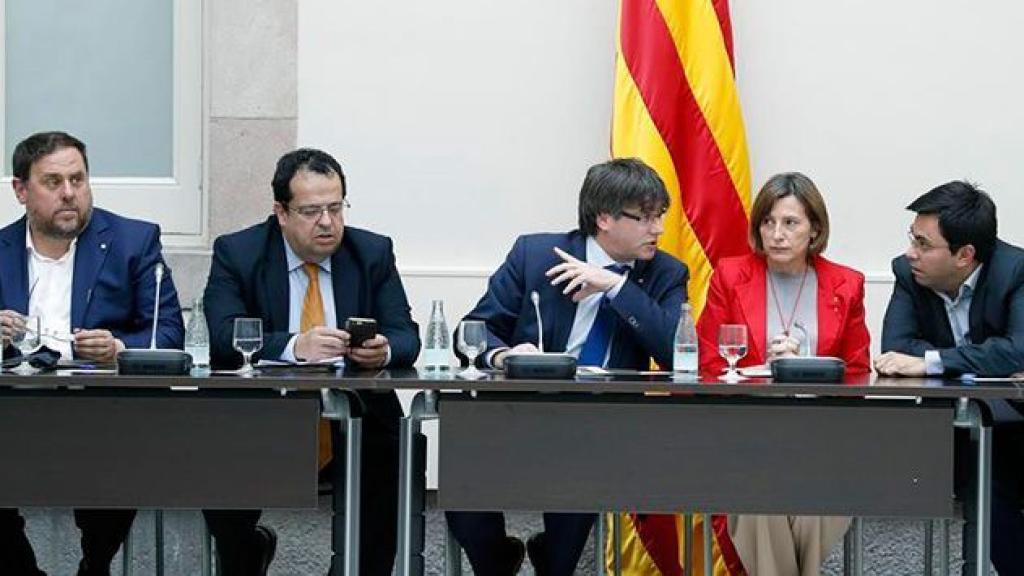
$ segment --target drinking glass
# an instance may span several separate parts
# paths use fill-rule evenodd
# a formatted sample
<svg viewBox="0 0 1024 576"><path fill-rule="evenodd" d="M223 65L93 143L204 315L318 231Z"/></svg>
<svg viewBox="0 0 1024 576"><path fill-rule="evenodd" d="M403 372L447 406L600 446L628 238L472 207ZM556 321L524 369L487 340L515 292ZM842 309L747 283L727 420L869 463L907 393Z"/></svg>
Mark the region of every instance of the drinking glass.
<svg viewBox="0 0 1024 576"><path fill-rule="evenodd" d="M745 325L725 324L720 326L718 339L719 353L729 364L728 372L720 379L728 381L737 381L743 378L736 370L736 363L747 354L747 328Z"/></svg>
<svg viewBox="0 0 1024 576"><path fill-rule="evenodd" d="M262 321L260 318L235 318L233 329L233 348L243 355L243 366L237 371L241 374L249 375L258 373L251 364L251 356L263 347Z"/></svg>
<svg viewBox="0 0 1024 576"><path fill-rule="evenodd" d="M475 379L483 377L484 373L477 369L475 363L476 358L487 349L487 332L485 322L477 320L463 320L459 326L457 347L468 359L469 367L461 372L459 376L466 379Z"/></svg>
<svg viewBox="0 0 1024 576"><path fill-rule="evenodd" d="M21 353L22 359L21 363L13 369L14 372L23 375L33 374L39 371L28 363L28 355L40 347L40 330L41 322L39 316L22 316L22 325L14 329L12 333L12 343L18 348Z"/></svg>

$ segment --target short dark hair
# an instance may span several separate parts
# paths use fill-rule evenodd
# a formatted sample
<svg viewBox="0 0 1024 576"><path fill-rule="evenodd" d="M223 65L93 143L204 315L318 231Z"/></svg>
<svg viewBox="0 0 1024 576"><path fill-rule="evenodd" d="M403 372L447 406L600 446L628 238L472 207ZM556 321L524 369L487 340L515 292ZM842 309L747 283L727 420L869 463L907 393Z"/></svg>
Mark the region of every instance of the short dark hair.
<svg viewBox="0 0 1024 576"><path fill-rule="evenodd" d="M58 131L36 133L26 138L17 144L12 156L12 166L14 178L25 181L29 179L32 165L43 157L65 148L76 148L82 156L87 172L89 167L85 144L81 141L67 133Z"/></svg>
<svg viewBox="0 0 1024 576"><path fill-rule="evenodd" d="M612 160L592 166L587 173L580 192L578 204L579 229L586 235L593 236L597 233L597 217L602 214L608 214L617 218L621 216L624 208L638 207L644 215L657 215L666 210L669 204L669 195L662 180L655 171L639 159L633 158L624 158Z"/></svg>
<svg viewBox="0 0 1024 576"><path fill-rule="evenodd" d="M274 200L286 207L292 198L292 193L290 189L290 182L298 171L305 170L326 176L337 175L341 182L343 199L347 194L345 176L339 163L333 156L321 150L310 148L300 148L284 155L278 161L272 181Z"/></svg>
<svg viewBox="0 0 1024 576"><path fill-rule="evenodd" d="M913 201L906 209L920 214L937 215L940 234L947 241L951 254L968 244L974 247L977 261L987 263L995 248L997 237L997 225L996 206L988 194L972 183L961 180L946 183L932 189Z"/></svg>
<svg viewBox="0 0 1024 576"><path fill-rule="evenodd" d="M808 255L812 256L821 254L827 246L830 228L829 217L824 200L813 181L801 172L788 172L774 175L762 186L755 199L749 221L749 240L756 254L764 255L764 246L760 231L761 222L770 214L776 202L790 195L798 200L806 213L812 228L815 233L808 246Z"/></svg>

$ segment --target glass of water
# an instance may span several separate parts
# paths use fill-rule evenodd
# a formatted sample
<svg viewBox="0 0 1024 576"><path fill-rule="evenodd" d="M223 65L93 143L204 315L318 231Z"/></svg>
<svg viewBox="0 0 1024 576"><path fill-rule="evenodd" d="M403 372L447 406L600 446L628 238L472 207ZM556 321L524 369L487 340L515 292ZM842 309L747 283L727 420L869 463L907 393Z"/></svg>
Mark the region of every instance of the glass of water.
<svg viewBox="0 0 1024 576"><path fill-rule="evenodd" d="M35 351L40 347L41 341L40 330L41 322L39 316L22 316L22 325L14 328L12 332L12 343L18 348L21 353L22 359L21 363L12 370L16 373L25 375L37 373L39 371L28 363L28 355Z"/></svg>
<svg viewBox="0 0 1024 576"><path fill-rule="evenodd" d="M741 375L736 371L736 363L747 354L747 326L737 324L724 324L720 326L718 339L719 353L728 363L728 372L721 379L727 381L737 381L742 379Z"/></svg>
<svg viewBox="0 0 1024 576"><path fill-rule="evenodd" d="M235 318L233 329L233 348L243 355L243 365L238 372L246 375L258 373L251 364L251 357L263 347L262 321L260 318Z"/></svg>
<svg viewBox="0 0 1024 576"><path fill-rule="evenodd" d="M483 377L484 373L476 368L475 359L487 349L487 332L485 322L478 320L463 320L460 325L458 333L458 348L468 359L469 367L461 372L459 376L466 379L475 379Z"/></svg>

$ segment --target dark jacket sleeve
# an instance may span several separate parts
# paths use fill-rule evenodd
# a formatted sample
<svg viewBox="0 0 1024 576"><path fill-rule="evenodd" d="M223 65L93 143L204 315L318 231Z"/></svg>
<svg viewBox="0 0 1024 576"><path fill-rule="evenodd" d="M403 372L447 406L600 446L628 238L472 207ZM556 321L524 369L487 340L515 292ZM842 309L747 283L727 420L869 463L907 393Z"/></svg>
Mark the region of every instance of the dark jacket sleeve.
<svg viewBox="0 0 1024 576"><path fill-rule="evenodd" d="M248 261L244 264L238 260L245 253L231 245L228 238L222 237L215 240L210 272L204 294L204 309L210 334L211 365L220 368L236 367L241 365L242 357L233 347L234 319L246 317L262 317L262 313L256 310L255 295L245 287L258 282L252 277L257 273L254 267L256 260ZM279 358L291 336L287 331L267 332L264 321L264 346L253 356L254 362L263 357ZM246 295L253 301L247 303Z"/></svg>
<svg viewBox="0 0 1024 576"><path fill-rule="evenodd" d="M519 343L512 341L523 303L524 293L524 269L526 254L525 238L520 237L516 241L503 263L489 279L487 291L464 319L469 320L481 320L486 323L488 332L487 350L499 348L511 347ZM456 349L457 356L465 363L465 356Z"/></svg>
<svg viewBox="0 0 1024 576"><path fill-rule="evenodd" d="M164 274L161 282L158 324L156 334L156 344L157 348L182 349L184 342L184 329L179 302L170 269L163 261L159 226L145 226L145 234L139 241L140 248L137 264L133 269L133 278L124 280L131 282L135 295L133 299L137 307L130 316L133 320L130 324L114 328L110 331L118 338L122 340L127 348L148 348L151 340L156 282L155 271L157 263L164 263Z"/></svg>
<svg viewBox="0 0 1024 576"><path fill-rule="evenodd" d="M420 351L420 342L418 325L412 320L410 306L396 266L392 241L386 238L386 249L379 276L375 280L372 289L375 295L375 308L371 315L379 321L379 330L388 340L391 351L389 367L408 367L413 365Z"/></svg>
<svg viewBox="0 0 1024 576"><path fill-rule="evenodd" d="M686 289L688 278L688 271L686 266L667 255L656 263L661 269L657 278L652 277L650 281L658 285L650 294L646 292L632 279L628 279L614 298L609 300L608 304L615 311L644 351L653 358L662 368L671 368L673 359L673 346L675 330L679 320L682 305L686 300Z"/></svg>
<svg viewBox="0 0 1024 576"><path fill-rule="evenodd" d="M893 291L884 316L881 349L882 353L893 351L923 358L925 351L936 348L926 338L923 333L915 303L913 281L906 263L898 258L892 261L892 268L895 278Z"/></svg>

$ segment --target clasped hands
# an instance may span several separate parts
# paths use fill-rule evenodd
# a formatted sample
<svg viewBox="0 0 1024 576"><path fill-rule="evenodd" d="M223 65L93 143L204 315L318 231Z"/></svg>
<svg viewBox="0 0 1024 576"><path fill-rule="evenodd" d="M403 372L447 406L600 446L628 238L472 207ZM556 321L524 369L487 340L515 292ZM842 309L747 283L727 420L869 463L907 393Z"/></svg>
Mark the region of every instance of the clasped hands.
<svg viewBox="0 0 1024 576"><path fill-rule="evenodd" d="M387 358L389 342L385 335L378 334L371 338L364 341L360 347L350 347L350 335L346 330L319 326L298 335L294 348L294 354L297 358L309 361L317 361L329 358L344 356L364 368L379 368L384 366Z"/></svg>
<svg viewBox="0 0 1024 576"><path fill-rule="evenodd" d="M77 357L84 359L105 363L114 362L118 353L126 348L123 341L113 335L108 329L85 329L75 328L70 336L70 342ZM9 344L14 333L25 329L24 319L21 314L11 310L2 310L0 314L0 334L4 346Z"/></svg>
<svg viewBox="0 0 1024 576"><path fill-rule="evenodd" d="M768 344L768 348L767 361L770 362L776 359L786 357L790 357L799 355L800 341L791 335L783 332L776 335L771 338Z"/></svg>

